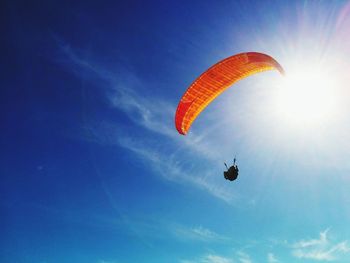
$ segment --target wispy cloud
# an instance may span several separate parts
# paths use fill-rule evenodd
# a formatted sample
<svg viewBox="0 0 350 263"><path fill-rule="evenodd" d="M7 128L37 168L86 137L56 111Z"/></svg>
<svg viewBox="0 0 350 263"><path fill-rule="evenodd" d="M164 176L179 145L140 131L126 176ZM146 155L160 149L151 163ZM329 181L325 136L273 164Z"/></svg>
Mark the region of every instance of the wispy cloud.
<svg viewBox="0 0 350 263"><path fill-rule="evenodd" d="M102 143L116 144L125 148L133 152L150 164L150 167L158 172L163 178L177 182L189 184L205 191L213 196L225 201L231 203L234 198L233 192L218 184L213 179L213 173L202 165L202 169L195 171L185 168L182 164L186 162L185 155L191 153L192 160L194 156L203 163L209 164L210 162L217 163L217 156L203 136L197 136L192 134L190 139L177 134L173 122L175 106L162 98L151 96L141 92L144 88L142 83L130 72L124 69L121 70L122 74L115 73L101 66L89 57L85 57L82 52L74 50L71 46L62 41L58 41L62 52L64 55L63 63L68 66L76 74L83 77L93 75L97 78L103 80L104 92L106 96L106 100L112 108L124 112L127 116L138 128L133 129L132 135L128 132L122 126L115 124L117 131L112 133L113 124L107 125L108 121L104 120L99 121L100 124L105 123L98 128L108 127L106 131L97 131L95 125L89 128L89 136L94 135L94 141L101 140ZM154 136L145 132L153 132ZM108 132L108 139L105 138ZM159 135L166 136L161 138ZM163 139L167 142L162 143Z"/></svg>
<svg viewBox="0 0 350 263"><path fill-rule="evenodd" d="M234 261L232 259L218 255L214 254L208 254L196 260L180 260L180 263L233 263Z"/></svg>
<svg viewBox="0 0 350 263"><path fill-rule="evenodd" d="M252 263L252 261L250 257L247 253L240 251L237 252L238 260L239 262L244 263Z"/></svg>
<svg viewBox="0 0 350 263"><path fill-rule="evenodd" d="M175 155L164 155L147 146L141 144L127 138L121 138L119 141L120 145L136 153L142 157L150 163L152 168L162 175L165 179L187 184L189 183L201 189L205 190L212 195L228 203L230 203L234 200L235 196L232 192L227 190L225 187L219 186L214 183L210 179L210 171L206 170L206 171L203 170L197 171L196 175L185 171L182 167L180 162L176 159L175 160Z"/></svg>
<svg viewBox="0 0 350 263"><path fill-rule="evenodd" d="M171 239L178 242L191 243L196 243L201 242L209 244L210 243L233 243L230 237L220 234L213 230L200 225L196 226L190 226L152 216L143 215L141 216L133 216L114 218L99 216L95 216L89 221L94 221L97 226L101 224L108 226L113 230L117 229L119 231L137 238L149 247L153 247L152 242L154 240L167 240Z"/></svg>
<svg viewBox="0 0 350 263"><path fill-rule="evenodd" d="M115 93L110 95L109 98L111 101L113 106L122 110L137 124L151 131L173 138L177 135L175 130L172 126L173 116L174 111L175 113L175 107L168 103L163 100L157 99L146 98L142 96L138 95L132 90L124 90L122 91L116 88Z"/></svg>
<svg viewBox="0 0 350 263"><path fill-rule="evenodd" d="M322 232L321 232L318 239L301 240L295 243L292 247L292 253L296 258L300 258L316 260L321 261L332 261L338 259L342 254L346 254L350 251L350 247L347 240L339 242L331 242L328 237L328 229Z"/></svg>
<svg viewBox="0 0 350 263"><path fill-rule="evenodd" d="M145 137L142 140L136 137L129 137L125 131L120 130L120 125L117 125L106 122L101 122L84 128L84 137L87 140L105 145L117 145L135 153L140 159L146 163L148 167L154 171L164 179L188 186L193 186L199 189L206 191L213 196L222 200L230 204L233 204L238 195L230 190L227 185L220 185L215 182L216 178L211 175L218 173L213 168L209 167L208 162L205 162L194 170L193 165L183 161L190 153L183 151L179 152L175 151L169 153L168 148L164 148L153 139Z"/></svg>
<svg viewBox="0 0 350 263"><path fill-rule="evenodd" d="M208 263L229 263L234 262L231 259L217 255L208 255L204 260L203 262Z"/></svg>
<svg viewBox="0 0 350 263"><path fill-rule="evenodd" d="M145 84L129 70L120 66L115 72L108 69L95 62L91 57L84 56L83 52L75 49L60 39L56 37L57 41L65 58L60 58L60 62L67 66L73 72L80 77L89 76L93 75L96 78L104 81L103 86L106 98L112 107L122 111L137 125L158 134L166 135L176 141L180 141L191 150L195 151L203 156L212 157L213 154L209 146L207 146L203 135L195 135L192 133L190 140L178 135L174 125L174 115L176 105L163 99L158 96L149 95L141 91L145 89Z"/></svg>
<svg viewBox="0 0 350 263"><path fill-rule="evenodd" d="M267 258L268 263L278 263L279 261L275 256L273 253L268 253Z"/></svg>
<svg viewBox="0 0 350 263"><path fill-rule="evenodd" d="M182 239L191 240L195 240L207 242L216 242L225 241L229 240L229 238L225 236L219 234L207 228L205 228L201 226L191 227L192 228L182 226L180 225L176 225L174 226L173 227L173 231L175 235Z"/></svg>
<svg viewBox="0 0 350 263"><path fill-rule="evenodd" d="M235 260L233 259L234 257L225 256L214 254L207 254L198 258L194 260L181 260L180 263L232 263L236 262L245 263L252 263L252 261L249 255L244 252L240 251L239 250L236 254Z"/></svg>
<svg viewBox="0 0 350 263"><path fill-rule="evenodd" d="M176 135L175 129L170 129L170 124L173 119L172 115L175 110L174 106L159 98L153 99L145 94L138 94L136 91L137 87L142 85L138 79L129 71L120 67L119 67L117 72L113 72L99 65L94 60L87 58L68 44L61 41L59 41L61 50L65 56L63 63L67 64L70 69L80 77L92 73L97 78L104 80L104 88L103 92L106 94L106 98L111 104L111 106L123 111L127 114L129 118L137 124L142 126L157 133L164 134L172 137Z"/></svg>

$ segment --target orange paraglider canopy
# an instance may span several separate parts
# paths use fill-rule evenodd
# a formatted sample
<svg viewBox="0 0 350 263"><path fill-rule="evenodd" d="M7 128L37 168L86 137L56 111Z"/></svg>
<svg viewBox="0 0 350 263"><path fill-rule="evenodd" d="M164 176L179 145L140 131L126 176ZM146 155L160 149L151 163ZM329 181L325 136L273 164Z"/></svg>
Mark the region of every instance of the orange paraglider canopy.
<svg viewBox="0 0 350 263"><path fill-rule="evenodd" d="M184 94L181 99L176 110L175 121L176 128L180 134L185 135L193 122L206 106L225 90L233 84L241 79L256 73L269 70L276 69L282 74L284 74L284 70L278 62L266 54L254 52L249 52L245 53L241 53L227 58L219 62L211 67L197 78L190 86Z"/></svg>

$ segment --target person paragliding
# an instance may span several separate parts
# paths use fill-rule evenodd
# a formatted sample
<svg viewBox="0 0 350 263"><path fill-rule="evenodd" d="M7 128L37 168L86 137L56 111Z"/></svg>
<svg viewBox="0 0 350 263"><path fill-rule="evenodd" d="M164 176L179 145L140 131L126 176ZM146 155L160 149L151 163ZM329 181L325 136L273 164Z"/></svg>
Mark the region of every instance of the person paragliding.
<svg viewBox="0 0 350 263"><path fill-rule="evenodd" d="M233 181L237 179L239 171L238 165L236 163L236 158L234 158L234 160L233 164L229 169L226 163L224 163L227 169L227 171L224 171L224 178L227 180Z"/></svg>
<svg viewBox="0 0 350 263"><path fill-rule="evenodd" d="M179 134L186 135L189 131L192 124L205 108L214 100L227 89L242 79L257 73L269 70L278 70L283 76L284 70L280 64L272 57L266 54L255 52L244 52L224 59L213 65L192 82L181 98L178 104L175 115L175 126ZM225 165L228 171L224 171L224 175L225 179L232 181L237 179L239 171L238 167L236 163L236 158L234 158L234 163L229 169L225 162Z"/></svg>

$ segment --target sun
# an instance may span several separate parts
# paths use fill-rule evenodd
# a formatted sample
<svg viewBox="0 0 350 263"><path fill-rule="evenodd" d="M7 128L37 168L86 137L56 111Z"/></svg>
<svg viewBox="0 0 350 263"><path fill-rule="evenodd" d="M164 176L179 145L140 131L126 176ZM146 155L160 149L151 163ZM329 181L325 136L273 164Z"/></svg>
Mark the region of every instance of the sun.
<svg viewBox="0 0 350 263"><path fill-rule="evenodd" d="M291 126L303 127L321 125L331 120L337 113L338 96L336 91L339 86L339 80L337 76L321 67L318 67L314 65L304 66L300 67L300 63L297 67L292 67L280 81L276 89L276 93L274 97L274 110L277 115L284 120Z"/></svg>

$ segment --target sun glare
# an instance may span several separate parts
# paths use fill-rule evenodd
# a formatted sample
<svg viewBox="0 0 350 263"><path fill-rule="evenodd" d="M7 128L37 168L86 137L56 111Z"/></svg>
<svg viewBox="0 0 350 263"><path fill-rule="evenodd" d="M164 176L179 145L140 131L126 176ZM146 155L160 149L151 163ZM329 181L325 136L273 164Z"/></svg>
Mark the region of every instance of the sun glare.
<svg viewBox="0 0 350 263"><path fill-rule="evenodd" d="M290 70L286 72L286 76L282 79L276 90L275 104L276 108L276 113L291 125L303 126L318 125L327 122L336 114L337 104L336 88L339 84L337 78L328 72L316 67L307 67L299 68L299 67L294 70Z"/></svg>

